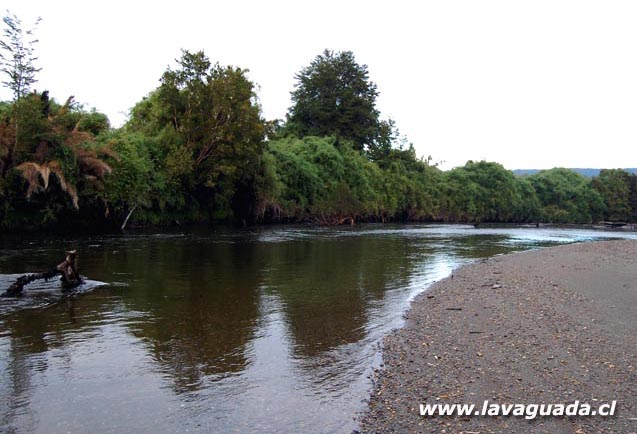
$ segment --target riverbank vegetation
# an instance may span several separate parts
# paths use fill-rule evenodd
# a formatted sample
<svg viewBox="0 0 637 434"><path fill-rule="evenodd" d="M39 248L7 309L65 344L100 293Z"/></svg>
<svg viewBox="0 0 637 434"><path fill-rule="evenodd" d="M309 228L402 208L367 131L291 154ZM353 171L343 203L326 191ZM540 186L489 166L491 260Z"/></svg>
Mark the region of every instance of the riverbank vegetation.
<svg viewBox="0 0 637 434"><path fill-rule="evenodd" d="M0 229L39 228L54 226L94 226L113 227L229 220L243 225L264 222L312 222L322 224L342 224L368 221L495 222L593 223L604 220L634 222L637 217L637 176L619 169L605 170L592 179L560 167L520 178L496 162L468 161L464 166L443 172L431 159L417 156L413 146L399 133L393 120L383 118L376 107L377 85L370 80L367 66L358 64L353 53L324 51L297 75L286 120L264 120L253 83L246 69L212 63L204 53L184 51L176 64L161 76L159 86L131 109L128 122L120 128L112 128L106 115L83 107L68 96L63 104L33 86L37 83L33 41L24 40L25 34L18 17L8 15L4 20L6 29L2 47L3 84L13 91L13 100L0 102Z"/></svg>

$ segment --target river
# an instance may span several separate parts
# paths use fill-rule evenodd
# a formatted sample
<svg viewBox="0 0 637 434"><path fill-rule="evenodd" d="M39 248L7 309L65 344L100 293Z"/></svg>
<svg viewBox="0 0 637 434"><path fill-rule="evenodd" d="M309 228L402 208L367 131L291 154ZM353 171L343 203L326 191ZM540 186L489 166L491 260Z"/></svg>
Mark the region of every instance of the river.
<svg viewBox="0 0 637 434"><path fill-rule="evenodd" d="M381 364L380 345L383 336L401 324L411 299L433 282L450 274L455 268L478 259L506 253L566 243L618 237L637 238L635 233L535 228L480 228L453 225L363 225L353 228L327 228L300 226L278 226L246 229L200 228L70 238L52 235L3 236L0 240L0 291L21 273L41 271L62 261L65 248L79 249L81 273L89 279L76 293L63 295L56 281L27 285L24 298L0 300L0 432L7 433L267 433L348 433L357 428L356 418L365 408L371 385L370 374Z"/></svg>

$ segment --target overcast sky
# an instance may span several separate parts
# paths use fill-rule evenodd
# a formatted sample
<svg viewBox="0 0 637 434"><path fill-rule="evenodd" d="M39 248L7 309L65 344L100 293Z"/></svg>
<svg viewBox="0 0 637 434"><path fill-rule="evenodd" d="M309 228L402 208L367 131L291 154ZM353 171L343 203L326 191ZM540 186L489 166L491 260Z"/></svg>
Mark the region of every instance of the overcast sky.
<svg viewBox="0 0 637 434"><path fill-rule="evenodd" d="M112 0L106 2L3 0L3 7L18 15L28 28L38 16L43 17L37 31L40 74L36 89L47 89L60 101L73 94L81 102L107 114L115 127L124 123L128 109L157 86L162 72L180 56L180 49L204 50L211 60L250 69L266 119L285 118L296 73L325 49L353 51L359 63L368 65L371 80L377 83L380 95L377 103L383 118L391 117L422 157L430 155L445 168L464 164L468 159L498 161L509 169L565 167L637 167L637 1L475 1L371 1L325 0L318 2L263 0L145 2ZM2 88L0 99L9 99L11 94Z"/></svg>

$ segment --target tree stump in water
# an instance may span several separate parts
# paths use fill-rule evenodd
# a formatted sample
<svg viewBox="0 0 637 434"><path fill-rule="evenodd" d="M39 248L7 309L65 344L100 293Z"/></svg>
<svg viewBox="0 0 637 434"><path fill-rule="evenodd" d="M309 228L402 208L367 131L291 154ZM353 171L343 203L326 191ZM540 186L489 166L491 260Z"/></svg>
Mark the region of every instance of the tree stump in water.
<svg viewBox="0 0 637 434"><path fill-rule="evenodd" d="M37 280L43 279L47 280L61 274L61 280L63 289L71 289L77 287L83 282L78 270L77 262L78 255L76 250L66 251L67 255L65 260L54 268L45 272L20 276L2 295L4 297L13 297L21 295L25 285Z"/></svg>
<svg viewBox="0 0 637 434"><path fill-rule="evenodd" d="M76 249L71 251L67 251L67 255L64 261L55 268L62 274L61 280L63 288L67 289L71 289L76 287L83 282L79 274L77 265L78 255Z"/></svg>

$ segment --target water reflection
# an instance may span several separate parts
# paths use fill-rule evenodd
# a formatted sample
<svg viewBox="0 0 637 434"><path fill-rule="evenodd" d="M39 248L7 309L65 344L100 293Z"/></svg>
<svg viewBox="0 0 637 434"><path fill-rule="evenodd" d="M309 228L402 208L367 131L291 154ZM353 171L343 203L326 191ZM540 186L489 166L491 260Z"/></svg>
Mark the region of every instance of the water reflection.
<svg viewBox="0 0 637 434"><path fill-rule="evenodd" d="M54 282L32 290L24 300L3 302L0 314L0 432L179 432L348 432L355 427L354 414L363 408L369 384L366 375L379 359L376 344L391 328L398 326L411 298L428 284L448 274L455 266L486 256L599 236L582 231L482 230L452 226L371 226L353 229L269 228L246 231L204 229L172 234L143 234L74 240L71 244L82 252L81 273L110 284L73 297L60 298ZM24 240L1 240L0 285L11 279L7 274L39 270L57 261L69 242L53 238L25 244ZM37 309L44 298L55 303Z"/></svg>
<svg viewBox="0 0 637 434"><path fill-rule="evenodd" d="M35 409L32 405L35 393L42 384L38 382L38 378L46 374L53 365L67 371L71 370L71 362L73 355L71 347L73 343L90 341L94 336L95 325L104 321L109 312L114 310L113 303L100 303L96 306L77 302L72 298L67 298L63 301L46 309L24 309L17 315L5 315L0 322L2 333L0 340L0 368L3 373L0 384L1 432L5 427L8 432L39 431Z"/></svg>
<svg viewBox="0 0 637 434"><path fill-rule="evenodd" d="M415 249L397 239L350 237L338 241L326 240L318 242L282 243L273 247L264 281L264 285L268 292L277 294L285 312L285 323L289 331L295 356L299 358L314 357L341 345L356 342L364 338L366 325L369 321L369 307L382 298L389 285L399 286L408 279L413 263L408 259Z"/></svg>

